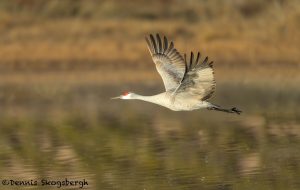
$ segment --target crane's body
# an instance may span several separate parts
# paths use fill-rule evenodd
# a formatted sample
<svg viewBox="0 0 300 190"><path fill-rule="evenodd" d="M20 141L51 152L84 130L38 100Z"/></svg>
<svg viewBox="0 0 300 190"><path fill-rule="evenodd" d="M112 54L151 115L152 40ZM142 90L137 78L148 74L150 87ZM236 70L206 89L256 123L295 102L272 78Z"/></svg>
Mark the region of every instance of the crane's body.
<svg viewBox="0 0 300 190"><path fill-rule="evenodd" d="M153 103L159 105L163 106L170 109L174 111L188 111L197 109L206 108L210 103L206 101L200 101L193 99L191 100L183 99L179 97L177 97L174 101L172 98L170 92L166 92L151 96L144 96L133 93L129 93L122 98L120 99L125 99L140 100Z"/></svg>
<svg viewBox="0 0 300 190"><path fill-rule="evenodd" d="M214 110L240 114L242 112L236 108L224 109L207 101L214 92L216 84L214 78L212 66L212 62L208 62L208 58L207 56L201 64L199 51L195 59L192 51L188 62L185 53L183 58L174 47L173 41L170 44L165 36L162 41L159 35L157 33L156 38L151 34L148 39L146 36L149 51L156 66L156 68L162 79L165 87L166 92L151 96L144 96L133 93L127 92L120 96L113 98L114 99L135 99L149 102L160 105L175 111L188 111L205 108L210 110Z"/></svg>

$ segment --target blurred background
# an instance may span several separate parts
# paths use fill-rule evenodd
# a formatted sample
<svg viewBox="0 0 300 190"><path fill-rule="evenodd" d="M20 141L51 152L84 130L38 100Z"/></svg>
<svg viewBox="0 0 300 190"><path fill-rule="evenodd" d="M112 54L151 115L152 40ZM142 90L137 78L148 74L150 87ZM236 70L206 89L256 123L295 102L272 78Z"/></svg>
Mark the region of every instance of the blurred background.
<svg viewBox="0 0 300 190"><path fill-rule="evenodd" d="M89 183L88 189L156 190L206 189L212 190L246 189L300 189L300 53L300 0L152 0L110 0L53 0L49 1L29 0L0 1L0 178L20 180L40 179L45 178L54 180L73 179L86 179ZM145 95L152 95L163 91L164 87L148 52L144 37L151 33L159 33L173 40L179 52L199 51L214 61L217 89L211 101L226 107L236 106L244 111L241 116L204 110L189 112L173 112L161 107L140 101L111 101L110 97L117 96L125 90Z"/></svg>

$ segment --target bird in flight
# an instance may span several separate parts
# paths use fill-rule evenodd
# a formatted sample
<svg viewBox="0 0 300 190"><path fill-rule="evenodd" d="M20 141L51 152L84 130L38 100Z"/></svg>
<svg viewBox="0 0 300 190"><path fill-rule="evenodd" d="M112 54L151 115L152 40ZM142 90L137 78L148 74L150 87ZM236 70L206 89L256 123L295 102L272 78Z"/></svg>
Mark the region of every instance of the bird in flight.
<svg viewBox="0 0 300 190"><path fill-rule="evenodd" d="M111 99L135 99L149 102L160 105L175 111L187 111L206 108L206 109L239 114L242 112L234 107L230 109L225 109L207 101L212 95L215 90L216 82L215 82L212 62L209 62L207 56L202 62L200 59L200 51L196 55L192 51L189 60L185 54L183 56L176 50L172 41L169 43L167 38L164 36L162 40L159 34L154 35L150 34L146 39L149 51L155 64L156 68L162 79L165 87L165 92L156 95L146 96L139 95L132 92L125 92L121 95Z"/></svg>

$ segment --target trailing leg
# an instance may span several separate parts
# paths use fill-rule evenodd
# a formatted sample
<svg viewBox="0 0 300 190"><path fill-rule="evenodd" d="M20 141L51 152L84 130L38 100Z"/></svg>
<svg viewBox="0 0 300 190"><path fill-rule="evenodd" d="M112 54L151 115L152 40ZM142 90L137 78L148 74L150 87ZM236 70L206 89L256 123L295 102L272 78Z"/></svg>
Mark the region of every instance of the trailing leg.
<svg viewBox="0 0 300 190"><path fill-rule="evenodd" d="M226 109L222 108L219 106L212 104L207 108L209 110L213 110L225 112L230 113L235 113L239 115L239 113L240 115L242 111L237 109L238 108L234 107L230 109Z"/></svg>

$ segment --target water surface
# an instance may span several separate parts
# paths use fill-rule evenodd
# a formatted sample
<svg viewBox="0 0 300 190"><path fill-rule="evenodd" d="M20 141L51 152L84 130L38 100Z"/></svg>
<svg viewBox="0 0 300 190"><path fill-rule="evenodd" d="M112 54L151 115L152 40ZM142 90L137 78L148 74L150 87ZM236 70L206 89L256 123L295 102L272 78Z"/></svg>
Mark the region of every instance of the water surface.
<svg viewBox="0 0 300 190"><path fill-rule="evenodd" d="M273 88L264 88L257 86L229 85L225 83L218 86L218 93L212 101L227 106L238 105L244 112L241 116L204 110L189 112L173 112L159 106L137 101L111 101L109 97L118 95L123 87L117 85L113 86L93 85L75 85L66 87L62 85L36 86L1 86L0 147L0 178L17 180L44 179L62 180L66 178L80 180L85 179L90 184L84 188L91 189L117 189L128 190L139 189L143 190L194 189L300 189L300 122L299 111L295 103L299 100L299 91L285 91ZM127 83L125 87L146 94L151 94L155 91L159 92L160 87L149 85L139 86ZM39 186L31 186L27 188L42 188ZM0 186L2 190L8 186Z"/></svg>

